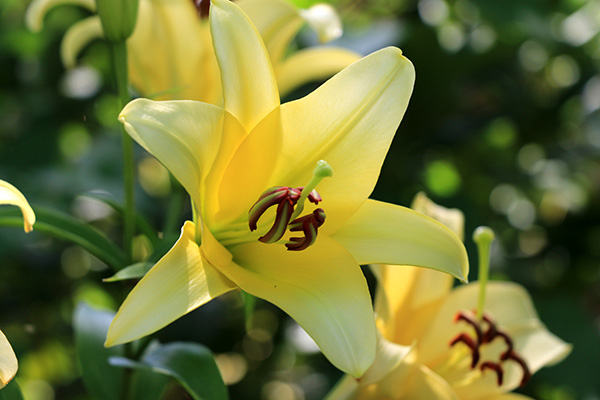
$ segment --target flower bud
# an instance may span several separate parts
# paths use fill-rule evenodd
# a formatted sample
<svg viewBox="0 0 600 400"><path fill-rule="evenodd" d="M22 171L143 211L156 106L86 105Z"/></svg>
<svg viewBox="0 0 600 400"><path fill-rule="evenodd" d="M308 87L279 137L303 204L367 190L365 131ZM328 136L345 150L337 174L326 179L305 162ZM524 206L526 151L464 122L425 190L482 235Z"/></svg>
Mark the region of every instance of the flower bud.
<svg viewBox="0 0 600 400"><path fill-rule="evenodd" d="M138 0L96 0L97 12L100 17L105 37L109 42L124 42L134 31L137 16L138 4Z"/></svg>

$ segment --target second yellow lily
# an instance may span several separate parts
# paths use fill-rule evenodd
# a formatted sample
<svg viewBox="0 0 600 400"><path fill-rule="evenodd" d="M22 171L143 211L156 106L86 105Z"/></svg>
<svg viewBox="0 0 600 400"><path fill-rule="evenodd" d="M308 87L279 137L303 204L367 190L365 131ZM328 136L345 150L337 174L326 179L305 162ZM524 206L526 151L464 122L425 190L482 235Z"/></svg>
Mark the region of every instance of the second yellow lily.
<svg viewBox="0 0 600 400"><path fill-rule="evenodd" d="M381 265L373 267L380 285L377 291L375 306L379 331L377 356L374 363L360 381L345 375L325 400L439 399L444 400L524 400L530 398L508 392L527 382L533 373L545 366L560 362L570 351L571 347L548 331L539 320L528 293L519 285L508 282L492 282L487 285L484 316L481 320L472 310L477 307L480 287L478 282L452 289L452 277L438 272L411 267L399 268L389 265ZM462 213L458 210L448 210L433 203L420 194L412 206L420 211L436 217L462 235Z"/></svg>

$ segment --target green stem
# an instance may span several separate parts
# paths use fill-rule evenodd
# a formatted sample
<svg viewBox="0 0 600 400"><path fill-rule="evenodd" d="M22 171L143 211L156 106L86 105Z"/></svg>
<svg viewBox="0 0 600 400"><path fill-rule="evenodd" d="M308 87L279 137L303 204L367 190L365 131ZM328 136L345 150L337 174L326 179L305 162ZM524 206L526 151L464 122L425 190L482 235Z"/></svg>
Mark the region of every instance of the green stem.
<svg viewBox="0 0 600 400"><path fill-rule="evenodd" d="M132 259L132 245L135 228L134 184L135 178L135 169L133 151L133 141L123 128L122 133L123 167L123 176L125 203L124 210L124 249L130 263ZM119 109L122 109L130 99L128 92L128 77L127 50L125 41L120 42L109 42L115 74L119 103Z"/></svg>
<svg viewBox="0 0 600 400"><path fill-rule="evenodd" d="M478 304L477 309L477 318L481 320L483 316L483 312L485 307L486 293L486 288L489 274L490 254L491 243L494 239L494 232L488 227L483 226L476 228L473 234L473 239L478 248L479 264L479 272L478 276L479 288Z"/></svg>
<svg viewBox="0 0 600 400"><path fill-rule="evenodd" d="M184 192L181 186L169 172L172 190L172 192L170 197L163 229L164 234L176 233L179 226L182 210L184 203Z"/></svg>

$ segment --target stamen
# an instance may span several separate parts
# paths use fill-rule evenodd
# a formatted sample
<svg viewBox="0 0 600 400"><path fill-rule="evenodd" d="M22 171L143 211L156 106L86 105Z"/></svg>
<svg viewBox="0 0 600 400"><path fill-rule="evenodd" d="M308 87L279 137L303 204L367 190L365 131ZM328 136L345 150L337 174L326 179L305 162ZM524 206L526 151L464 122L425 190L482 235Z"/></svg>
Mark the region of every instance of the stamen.
<svg viewBox="0 0 600 400"><path fill-rule="evenodd" d="M523 369L523 376L520 385L524 386L531 377L531 373L525 360L519 354L514 351L514 342L508 333L498 328L496 324L488 314L483 314L481 322L477 321L473 314L468 311L459 311L455 317L455 322L463 321L472 326L477 336L477 341L467 333L462 333L458 335L450 342L450 347L458 343L464 343L471 351L472 358L471 363L471 368L476 367L480 359L480 349L482 345L489 344L498 337L502 339L506 346L506 350L500 354L498 362L486 361L481 363L479 367L482 372L486 370L492 370L496 372L498 385L502 385L504 372L502 368L502 363L510 360L516 362ZM487 328L484 332L481 326L485 323Z"/></svg>
<svg viewBox="0 0 600 400"><path fill-rule="evenodd" d="M521 380L520 385L521 387L525 385L530 379L532 375L524 359L516 353L514 351L510 351L512 352L508 355L507 360L511 360L517 362L523 370L523 376Z"/></svg>
<svg viewBox="0 0 600 400"><path fill-rule="evenodd" d="M479 348L479 343L476 343L470 335L463 333L458 335L450 342L450 346L452 347L460 342L465 344L471 351L472 359L471 364L471 368L475 368L475 367L479 361L480 357Z"/></svg>
<svg viewBox="0 0 600 400"><path fill-rule="evenodd" d="M484 313L483 316L483 321L488 324L488 329L484 332L482 340L482 343L489 343L496 337L497 333L497 328L490 316Z"/></svg>
<svg viewBox="0 0 600 400"><path fill-rule="evenodd" d="M295 251L304 250L316 242L318 228L324 224L326 216L324 210L319 207L310 214L292 221L289 226L291 232L301 231L305 234L303 238L295 237L290 238L290 242L285 244L288 250Z"/></svg>
<svg viewBox="0 0 600 400"><path fill-rule="evenodd" d="M258 230L258 221L270 207L277 205L275 221L269 231L258 240L264 243L275 243L282 239L289 225L291 232L302 231L305 237L293 237L285 244L288 250L298 251L303 250L315 243L318 229L325 221L325 212L320 207L310 214L300 218L297 217L302 211L306 200L316 205L321 202L322 198L315 188L322 179L332 175L332 170L328 163L322 160L317 163L313 172L313 176L307 186L294 188L283 186L271 187L263 193L249 211L248 222L250 231Z"/></svg>
<svg viewBox="0 0 600 400"><path fill-rule="evenodd" d="M504 341L506 345L507 349L504 353L501 354L500 359L503 361L507 360L513 352L513 342L509 335L503 331L499 330L497 330L496 336L501 337Z"/></svg>
<svg viewBox="0 0 600 400"><path fill-rule="evenodd" d="M480 369L483 373L486 369L489 369L495 371L497 375L497 386L501 386L503 382L503 371L502 366L498 363L491 362L487 361L488 362L483 362L480 367Z"/></svg>
<svg viewBox="0 0 600 400"><path fill-rule="evenodd" d="M482 332L478 322L476 320L472 314L467 312L468 311L461 311L455 315L455 323L459 321L463 321L467 323L472 326L475 331L477 338L477 343L482 343Z"/></svg>
<svg viewBox="0 0 600 400"><path fill-rule="evenodd" d="M210 4L210 0L192 0L193 3L197 10L198 14L201 18L207 18L209 15Z"/></svg>
<svg viewBox="0 0 600 400"><path fill-rule="evenodd" d="M273 243L279 241L283 237L285 233L293 212L293 203L290 199L286 199L278 205L276 213L276 218L274 223L270 230L263 236L259 238L259 241L266 243Z"/></svg>

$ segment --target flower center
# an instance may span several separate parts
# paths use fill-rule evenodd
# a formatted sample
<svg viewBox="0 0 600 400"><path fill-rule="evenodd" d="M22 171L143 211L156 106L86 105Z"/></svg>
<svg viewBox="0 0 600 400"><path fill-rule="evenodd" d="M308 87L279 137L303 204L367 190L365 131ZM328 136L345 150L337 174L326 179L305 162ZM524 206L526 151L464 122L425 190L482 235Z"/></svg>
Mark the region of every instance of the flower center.
<svg viewBox="0 0 600 400"><path fill-rule="evenodd" d="M303 250L315 243L319 227L324 224L326 216L322 208L315 209L312 213L299 217L304 208L304 204L306 200L316 205L323 200L315 188L323 178L332 176L332 169L325 161L321 160L317 164L311 180L306 186L294 188L283 186L274 187L267 189L250 209L248 219L250 231L258 230L258 221L269 208L277 205L275 220L269 231L257 240L268 244L277 242L281 240L289 228L290 232L302 232L304 237L291 237L285 245L288 250L293 251Z"/></svg>
<svg viewBox="0 0 600 400"><path fill-rule="evenodd" d="M487 314L483 314L482 320L478 320L472 312L466 311L460 311L455 317L455 322L464 322L470 325L476 331L474 336L467 333L461 333L449 342L451 347L461 342L468 347L471 353L471 369L479 368L480 371L484 372L490 370L496 373L498 386L502 386L504 375L503 364L509 361L515 362L522 368L523 375L519 386L524 386L531 377L531 373L525 361L514 349L512 338L504 331L499 329L491 317ZM504 341L506 347L505 351L501 353L498 360L494 361L485 360L481 362L481 347L492 342L498 338ZM484 324L488 329L483 329Z"/></svg>

